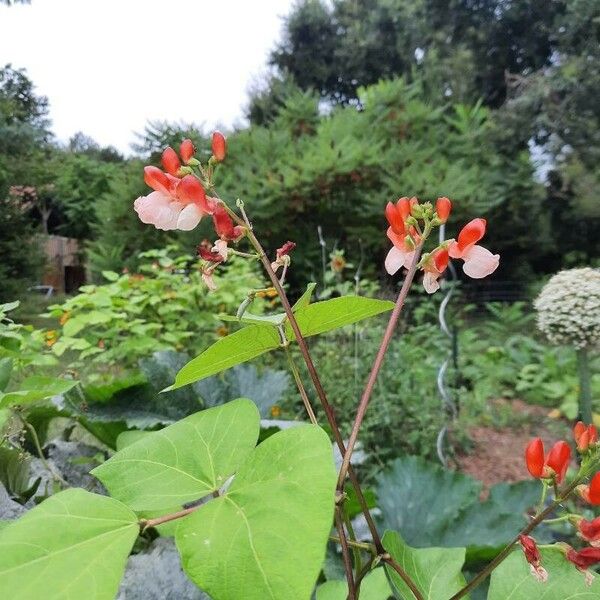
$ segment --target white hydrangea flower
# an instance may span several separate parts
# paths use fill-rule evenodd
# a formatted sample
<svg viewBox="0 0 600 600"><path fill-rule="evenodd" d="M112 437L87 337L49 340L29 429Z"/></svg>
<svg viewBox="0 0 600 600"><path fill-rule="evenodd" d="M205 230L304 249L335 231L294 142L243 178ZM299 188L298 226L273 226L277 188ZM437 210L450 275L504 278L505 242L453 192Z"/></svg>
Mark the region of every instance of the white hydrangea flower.
<svg viewBox="0 0 600 600"><path fill-rule="evenodd" d="M578 349L599 345L600 341L600 270L589 268L579 268L562 271L552 277L544 287L534 303L537 313L537 321L538 327L547 337L552 344L570 345Z"/></svg>

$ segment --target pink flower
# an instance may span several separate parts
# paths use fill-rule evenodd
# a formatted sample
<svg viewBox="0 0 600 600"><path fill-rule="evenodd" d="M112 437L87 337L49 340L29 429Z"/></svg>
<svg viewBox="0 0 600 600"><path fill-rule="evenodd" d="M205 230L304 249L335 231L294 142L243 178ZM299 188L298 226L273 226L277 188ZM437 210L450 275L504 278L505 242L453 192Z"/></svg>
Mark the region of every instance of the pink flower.
<svg viewBox="0 0 600 600"><path fill-rule="evenodd" d="M424 275L423 284L427 293L431 294L438 290L440 286L438 280L447 267L449 259L448 251L444 248L440 248L433 252L428 259L424 266Z"/></svg>
<svg viewBox="0 0 600 600"><path fill-rule="evenodd" d="M414 258L415 252L415 244L418 243L418 236L412 227L407 227L405 222L409 215L412 207L418 203L416 198L409 199L404 197L398 200L396 204L388 202L385 209L385 214L389 224L387 232L387 236L393 244L385 259L385 267L387 272L391 275L395 274L400 268L404 267L409 268ZM408 237L415 243L406 242Z"/></svg>
<svg viewBox="0 0 600 600"><path fill-rule="evenodd" d="M207 201L206 195L200 182L193 175L186 175L182 180L168 174L153 166L146 166L144 170L144 178L146 183L156 191L145 196L141 196L134 201L134 208L142 222L154 225L157 229L168 230L191 230L195 228L205 214L211 214L212 210Z"/></svg>
<svg viewBox="0 0 600 600"><path fill-rule="evenodd" d="M485 277L493 272L497 269L499 262L499 254L493 254L485 248L475 244L484 236L486 228L486 220L481 218L476 218L465 225L458 236L458 240L451 243L448 250L450 257L464 259L463 271L470 277L477 279Z"/></svg>

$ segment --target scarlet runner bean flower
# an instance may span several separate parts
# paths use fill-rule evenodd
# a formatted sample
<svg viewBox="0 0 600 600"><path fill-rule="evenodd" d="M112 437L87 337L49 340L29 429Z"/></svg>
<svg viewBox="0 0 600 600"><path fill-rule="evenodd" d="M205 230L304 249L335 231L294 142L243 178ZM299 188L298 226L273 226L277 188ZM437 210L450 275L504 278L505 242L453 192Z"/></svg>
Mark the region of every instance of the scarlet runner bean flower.
<svg viewBox="0 0 600 600"><path fill-rule="evenodd" d="M459 234L457 240L452 242L448 249L450 257L464 260L463 271L470 277L477 279L485 277L495 271L499 264L499 254L493 254L485 248L476 244L484 236L486 228L486 220L481 218L476 218L465 225Z"/></svg>
<svg viewBox="0 0 600 600"><path fill-rule="evenodd" d="M593 505L600 505L600 471L594 475L589 485L581 485L577 486L577 491L583 500Z"/></svg>
<svg viewBox="0 0 600 600"><path fill-rule="evenodd" d="M594 578L594 574L588 570L590 566L600 562L600 548L592 547L587 547L577 551L565 544L566 548L566 558L576 566L584 574L587 585L592 585Z"/></svg>
<svg viewBox="0 0 600 600"><path fill-rule="evenodd" d="M440 248L432 253L424 265L424 275L423 284L426 291L431 294L438 290L440 286L438 280L447 267L449 259L448 251L444 248Z"/></svg>
<svg viewBox="0 0 600 600"><path fill-rule="evenodd" d="M180 168L181 168L181 163L179 158L176 152L170 147L168 147L163 151L161 161L166 172L173 176L177 176Z"/></svg>
<svg viewBox="0 0 600 600"><path fill-rule="evenodd" d="M276 250L276 260L271 263L271 267L275 273L281 267L285 267L289 265L290 261L289 253L297 246L293 241L288 241Z"/></svg>
<svg viewBox="0 0 600 600"><path fill-rule="evenodd" d="M600 516L592 520L581 519L580 518L576 524L579 536L586 541L593 547L600 547Z"/></svg>
<svg viewBox="0 0 600 600"><path fill-rule="evenodd" d="M571 450L569 446L566 442L562 441L557 442L552 448L546 457L545 455L543 442L540 438L536 438L527 445L525 452L526 465L529 472L533 477L547 479L553 479L558 484L562 483L570 462L571 456Z"/></svg>
<svg viewBox="0 0 600 600"><path fill-rule="evenodd" d="M387 236L393 244L393 246L388 253L385 262L386 271L391 275L395 274L401 267L409 268L414 258L416 244L421 240L413 227L407 226L406 221L410 215L412 207L418 204L417 199L403 197L398 200L396 204L388 202L385 209L385 214L389 224L387 231Z"/></svg>
<svg viewBox="0 0 600 600"><path fill-rule="evenodd" d="M596 427L592 424L586 426L583 422L579 421L575 426L573 430L574 438L579 452L586 452L590 446L595 446L598 441L598 433Z"/></svg>
<svg viewBox="0 0 600 600"><path fill-rule="evenodd" d="M148 166L144 168L144 181L155 190L148 195L137 198L134 203L134 208L142 222L154 225L157 229L168 230L192 230L197 226L203 216L212 213L212 209L208 204L205 192L200 182L192 175L186 175L181 180L152 166Z"/></svg>
<svg viewBox="0 0 600 600"><path fill-rule="evenodd" d="M548 579L548 573L541 565L541 556L535 540L530 536L521 534L519 537L519 542L523 550L526 559L530 566L531 574L540 582L546 582Z"/></svg>

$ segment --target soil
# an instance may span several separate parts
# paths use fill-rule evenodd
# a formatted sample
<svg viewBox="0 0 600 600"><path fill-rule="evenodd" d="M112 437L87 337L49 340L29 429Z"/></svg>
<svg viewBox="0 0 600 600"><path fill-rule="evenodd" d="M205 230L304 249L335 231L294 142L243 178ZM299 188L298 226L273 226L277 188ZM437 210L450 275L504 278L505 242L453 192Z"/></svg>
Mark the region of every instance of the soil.
<svg viewBox="0 0 600 600"><path fill-rule="evenodd" d="M533 406L519 400L498 400L494 402L506 410L507 406L523 421L523 425L507 427L492 427L478 426L468 429L468 435L474 445L468 453L456 457L460 470L483 482L486 487L502 482L514 482L531 478L524 464L524 450L529 441L535 437L541 437L547 449L559 439L564 438L564 433L568 426L549 417L550 410L540 406ZM562 430L562 434L556 433Z"/></svg>

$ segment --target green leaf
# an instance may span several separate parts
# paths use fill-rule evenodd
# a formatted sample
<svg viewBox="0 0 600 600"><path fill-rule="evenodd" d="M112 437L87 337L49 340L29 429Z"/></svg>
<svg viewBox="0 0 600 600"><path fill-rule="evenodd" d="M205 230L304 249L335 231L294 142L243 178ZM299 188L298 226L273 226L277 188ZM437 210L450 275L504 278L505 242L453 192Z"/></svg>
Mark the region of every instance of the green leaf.
<svg viewBox="0 0 600 600"><path fill-rule="evenodd" d="M31 403L65 393L79 383L74 380L68 380L39 376L32 376L24 380L21 384L22 390L5 393L0 393L0 408L3 408L14 405L22 405Z"/></svg>
<svg viewBox="0 0 600 600"><path fill-rule="evenodd" d="M180 522L176 535L176 543L181 555L184 569L191 579L211 596L220 600L292 600L308 600L324 560L326 545L332 522L336 476L330 441L323 429L310 425L304 425L276 433L258 446L242 466L225 495L209 502Z"/></svg>
<svg viewBox="0 0 600 600"><path fill-rule="evenodd" d="M345 296L308 305L297 310L295 314L302 334L306 337L322 333L345 326L376 315L392 310L394 306L394 302L355 296ZM295 339L291 326L286 322L286 336L291 340Z"/></svg>
<svg viewBox="0 0 600 600"><path fill-rule="evenodd" d="M462 569L465 559L465 548L425 548L415 549L406 545L398 533L394 531L386 531L382 540L385 548L395 560L408 574L421 592L425 600L445 600L462 588L465 584ZM385 569L400 597L410 599L414 597L411 591L394 569L386 565Z"/></svg>
<svg viewBox="0 0 600 600"><path fill-rule="evenodd" d="M13 365L13 358L4 358L0 360L0 392L4 391L8 385L12 373Z"/></svg>
<svg viewBox="0 0 600 600"><path fill-rule="evenodd" d="M117 452L139 441L147 436L152 434L152 432L136 430L129 431L125 431L119 434L116 440L116 446Z"/></svg>
<svg viewBox="0 0 600 600"><path fill-rule="evenodd" d="M600 579L596 578L591 586L586 585L584 574L577 570L575 566L567 561L563 553L557 548L540 549L542 557L542 564L548 573L548 580L544 583L539 582L532 576L529 565L525 559L522 551L516 549L492 573L488 596L488 600L530 600L539 598L545 600L597 600L600 596Z"/></svg>
<svg viewBox="0 0 600 600"><path fill-rule="evenodd" d="M22 494L27 491L29 487L30 469L30 457L19 450L0 446L0 483L3 484L9 494L13 499L22 497Z"/></svg>
<svg viewBox="0 0 600 600"><path fill-rule="evenodd" d="M481 484L468 476L445 470L418 457L403 457L392 462L389 468L377 477L377 495L382 513L382 520L385 528L399 531L407 543L420 546L437 545L447 529L458 516L463 507L468 505L477 499L481 490ZM420 510L425 505L428 510Z"/></svg>
<svg viewBox="0 0 600 600"><path fill-rule="evenodd" d="M106 271L102 271L102 276L107 280L111 282L113 282L119 279L119 275L115 272L114 271L104 270Z"/></svg>
<svg viewBox="0 0 600 600"><path fill-rule="evenodd" d="M161 430L149 434L134 444L126 447L100 466L91 471L105 486L112 495L138 511L168 508L196 500L220 488L246 458L256 444L259 432L259 415L255 404L247 399L238 399L224 405L199 412Z"/></svg>
<svg viewBox="0 0 600 600"><path fill-rule="evenodd" d="M0 531L0 577L3 597L13 600L63 600L68 599L113 600L116 595L128 556L139 531L136 515L117 500L74 488L54 495Z"/></svg>
<svg viewBox="0 0 600 600"><path fill-rule="evenodd" d="M377 568L370 572L363 580L360 587L360 600L386 600L394 595L386 577L384 568ZM347 581L329 581L319 586L316 591L316 600L346 600L348 593Z"/></svg>
<svg viewBox="0 0 600 600"><path fill-rule="evenodd" d="M292 311L295 312L306 307L310 304L314 290L317 284L315 282L311 282L307 285L307 289L304 292L292 307Z"/></svg>
<svg viewBox="0 0 600 600"><path fill-rule="evenodd" d="M275 327L282 324L286 318L286 313L281 313L270 315L254 315L245 311L243 318L240 318L222 313L218 315L218 318L223 321L230 322L235 322L247 324L268 324Z"/></svg>
<svg viewBox="0 0 600 600"><path fill-rule="evenodd" d="M14 301L8 303L0 304L0 313L7 313L15 309L20 305L20 301Z"/></svg>
<svg viewBox="0 0 600 600"><path fill-rule="evenodd" d="M219 340L198 356L190 361L177 373L174 384L163 391L172 390L194 382L249 360L278 347L280 343L280 339L276 329L266 325L250 325Z"/></svg>

